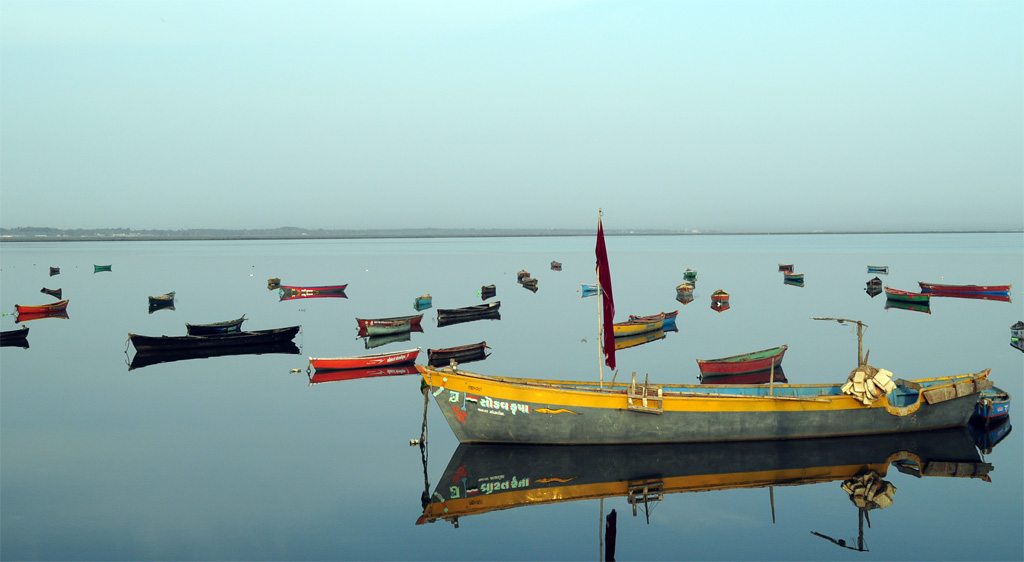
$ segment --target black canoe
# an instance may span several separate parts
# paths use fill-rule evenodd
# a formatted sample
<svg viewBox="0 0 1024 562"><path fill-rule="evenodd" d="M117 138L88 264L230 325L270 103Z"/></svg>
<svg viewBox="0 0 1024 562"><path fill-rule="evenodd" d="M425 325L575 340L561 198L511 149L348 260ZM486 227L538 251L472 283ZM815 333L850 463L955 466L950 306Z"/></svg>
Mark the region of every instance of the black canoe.
<svg viewBox="0 0 1024 562"><path fill-rule="evenodd" d="M220 322L205 324L192 324L186 323L187 335L222 335L241 331L241 325L245 318L244 313L243 316L237 319Z"/></svg>
<svg viewBox="0 0 1024 562"><path fill-rule="evenodd" d="M490 349L484 341L478 343L450 348L434 349L428 349L428 364L433 367L448 366L451 360L455 360L458 363L463 363L482 360L490 355L486 353L486 349Z"/></svg>

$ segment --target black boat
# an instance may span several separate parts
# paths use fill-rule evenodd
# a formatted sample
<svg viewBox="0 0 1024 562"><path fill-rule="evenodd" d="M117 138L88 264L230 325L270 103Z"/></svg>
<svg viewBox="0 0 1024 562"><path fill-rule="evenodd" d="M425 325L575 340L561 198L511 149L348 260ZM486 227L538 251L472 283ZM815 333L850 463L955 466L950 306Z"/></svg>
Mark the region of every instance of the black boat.
<svg viewBox="0 0 1024 562"><path fill-rule="evenodd" d="M187 335L220 335L233 333L241 331L241 325L245 318L244 313L243 316L237 319L220 322L205 324L192 324L186 323Z"/></svg>
<svg viewBox="0 0 1024 562"><path fill-rule="evenodd" d="M496 288L493 284L491 285L486 285L481 287L480 294L482 300L486 300L495 296L496 296Z"/></svg>
<svg viewBox="0 0 1024 562"><path fill-rule="evenodd" d="M484 341L479 343L449 348L433 349L428 349L428 364L433 367L448 366L453 359L458 363L464 363L486 359L489 355L485 350L490 349Z"/></svg>
<svg viewBox="0 0 1024 562"><path fill-rule="evenodd" d="M451 309L437 309L437 319L439 327L466 322L487 319L500 319L500 301L495 301L489 303L461 308Z"/></svg>
<svg viewBox="0 0 1024 562"><path fill-rule="evenodd" d="M50 289L43 287L40 292L46 294L55 298L62 301L62 287L55 290Z"/></svg>
<svg viewBox="0 0 1024 562"><path fill-rule="evenodd" d="M212 348L178 349L138 351L134 356L129 366L129 371L151 365L184 360L241 355L284 354L299 355L300 349L291 341L261 344L238 345L227 347Z"/></svg>
<svg viewBox="0 0 1024 562"><path fill-rule="evenodd" d="M129 334L129 338L137 351L172 350L187 350L210 349L243 346L261 345L291 341L298 332L301 326L293 326L284 328L247 332L243 331L220 335L209 335L163 336L155 337L133 334Z"/></svg>
<svg viewBox="0 0 1024 562"><path fill-rule="evenodd" d="M25 326L20 329L11 330L0 332L0 346L5 347L19 347L28 348L29 346L27 339L29 328Z"/></svg>
<svg viewBox="0 0 1024 562"><path fill-rule="evenodd" d="M175 292L170 292L162 295L148 297L149 305L149 313L164 309L174 310L174 302Z"/></svg>

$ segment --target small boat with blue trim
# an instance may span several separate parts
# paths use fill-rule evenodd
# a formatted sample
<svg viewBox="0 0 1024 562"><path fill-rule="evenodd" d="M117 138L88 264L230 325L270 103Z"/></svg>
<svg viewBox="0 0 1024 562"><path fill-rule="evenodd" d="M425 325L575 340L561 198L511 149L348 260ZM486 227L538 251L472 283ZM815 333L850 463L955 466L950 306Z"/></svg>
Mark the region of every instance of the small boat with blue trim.
<svg viewBox="0 0 1024 562"><path fill-rule="evenodd" d="M867 265L867 274L889 274L889 266L883 266Z"/></svg>
<svg viewBox="0 0 1024 562"><path fill-rule="evenodd" d="M979 400L975 407L972 419L977 419L990 420L1008 415L1010 407L1011 399L1009 393L1002 389L997 387L992 387L981 392Z"/></svg>
<svg viewBox="0 0 1024 562"><path fill-rule="evenodd" d="M988 295L1008 296L1012 285L958 285L918 282L923 293L946 294L965 294Z"/></svg>
<svg viewBox="0 0 1024 562"><path fill-rule="evenodd" d="M904 302L917 303L921 304L930 302L930 295L927 293L918 293L896 289L886 286L883 289L886 295L887 299L895 301Z"/></svg>

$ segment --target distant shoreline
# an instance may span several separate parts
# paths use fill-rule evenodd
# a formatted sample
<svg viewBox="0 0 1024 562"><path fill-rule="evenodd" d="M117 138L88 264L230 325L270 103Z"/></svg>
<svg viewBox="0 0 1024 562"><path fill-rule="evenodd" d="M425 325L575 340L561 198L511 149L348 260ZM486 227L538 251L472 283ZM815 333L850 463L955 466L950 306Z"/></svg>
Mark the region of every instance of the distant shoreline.
<svg viewBox="0 0 1024 562"><path fill-rule="evenodd" d="M13 229L0 229L0 244L7 242L94 242L172 241L299 240L442 238L566 237L595 236L594 230L557 229L547 230L522 229L518 230L482 229L445 230L439 229L325 231L321 230L289 228L260 230L218 230L210 229L183 231L133 231L126 229L105 229L64 231L46 228L17 228ZM900 231L848 231L732 232L606 229L605 234L610 237L615 236L792 236L815 235L971 234L1024 234L1024 230Z"/></svg>

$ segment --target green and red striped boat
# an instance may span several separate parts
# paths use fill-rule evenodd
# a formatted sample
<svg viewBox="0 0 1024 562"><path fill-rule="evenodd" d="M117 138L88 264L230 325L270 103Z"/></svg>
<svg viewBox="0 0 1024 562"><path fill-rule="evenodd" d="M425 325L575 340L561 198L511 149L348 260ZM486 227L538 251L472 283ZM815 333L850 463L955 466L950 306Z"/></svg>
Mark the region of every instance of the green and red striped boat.
<svg viewBox="0 0 1024 562"><path fill-rule="evenodd" d="M895 289L885 286L884 291L888 299L896 301L916 303L930 303L930 295L926 293L917 293Z"/></svg>

